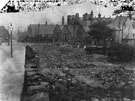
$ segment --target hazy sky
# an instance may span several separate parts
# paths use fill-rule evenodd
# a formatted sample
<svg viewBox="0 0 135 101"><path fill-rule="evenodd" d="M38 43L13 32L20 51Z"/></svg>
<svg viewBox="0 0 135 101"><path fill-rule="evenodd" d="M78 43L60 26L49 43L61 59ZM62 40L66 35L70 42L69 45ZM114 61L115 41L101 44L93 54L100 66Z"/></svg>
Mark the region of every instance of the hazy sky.
<svg viewBox="0 0 135 101"><path fill-rule="evenodd" d="M0 0L0 9L4 7L3 6L10 0Z"/></svg>
<svg viewBox="0 0 135 101"><path fill-rule="evenodd" d="M111 16L114 10L115 9L110 8L106 8L102 6L98 6L94 5L89 2L89 3L80 4L67 6L56 7L52 8L48 8L43 11L37 12L27 12L19 13L21 12L17 13L0 13L0 26L6 26L4 27L8 28L9 24L12 23L14 27L14 33L15 35L18 30L19 27L19 30L25 30L29 24L32 24L45 23L47 19L48 24L61 24L61 20L62 16L65 16L65 23L66 21L66 17L67 15L71 15L74 14L79 13L81 17L85 12L90 13L92 9L94 12L94 17L95 15L96 17L99 12L103 15L101 16L105 16L107 17Z"/></svg>

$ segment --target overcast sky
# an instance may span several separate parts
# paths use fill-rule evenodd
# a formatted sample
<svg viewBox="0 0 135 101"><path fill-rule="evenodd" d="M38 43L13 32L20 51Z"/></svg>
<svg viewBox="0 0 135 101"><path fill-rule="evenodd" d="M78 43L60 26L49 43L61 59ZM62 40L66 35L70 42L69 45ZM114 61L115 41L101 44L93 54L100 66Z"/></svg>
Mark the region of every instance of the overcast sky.
<svg viewBox="0 0 135 101"><path fill-rule="evenodd" d="M97 6L90 3L85 3L83 4L79 4L67 6L58 7L54 7L54 9L50 8L45 9L44 11L36 12L27 12L19 13L21 12L17 13L0 13L0 26L6 26L4 27L8 28L9 24L12 23L14 27L14 34L15 32L15 35L19 28L20 32L21 31L25 30L29 24L32 24L45 23L47 20L48 24L61 24L61 20L62 16L65 16L65 22L66 24L66 19L67 15L71 15L74 14L79 13L81 17L85 12L90 13L92 9L94 12L94 16L98 16L97 15L99 12L103 15L101 16L105 16L107 17L111 16L114 10L115 9L110 8L106 8L103 6L98 6L97 8Z"/></svg>

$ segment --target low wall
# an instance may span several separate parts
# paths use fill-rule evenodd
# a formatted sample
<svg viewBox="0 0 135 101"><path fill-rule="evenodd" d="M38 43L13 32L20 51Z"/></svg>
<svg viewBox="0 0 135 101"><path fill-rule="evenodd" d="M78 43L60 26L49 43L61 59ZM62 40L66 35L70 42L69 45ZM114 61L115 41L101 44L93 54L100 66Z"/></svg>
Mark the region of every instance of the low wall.
<svg viewBox="0 0 135 101"><path fill-rule="evenodd" d="M39 64L39 59L36 55L36 54L31 47L27 46L26 47L25 63L25 71L24 80L23 89L21 97L21 101L49 101L49 94L47 88L44 87L47 86L43 84L45 83L41 75L39 74L38 69L40 67Z"/></svg>

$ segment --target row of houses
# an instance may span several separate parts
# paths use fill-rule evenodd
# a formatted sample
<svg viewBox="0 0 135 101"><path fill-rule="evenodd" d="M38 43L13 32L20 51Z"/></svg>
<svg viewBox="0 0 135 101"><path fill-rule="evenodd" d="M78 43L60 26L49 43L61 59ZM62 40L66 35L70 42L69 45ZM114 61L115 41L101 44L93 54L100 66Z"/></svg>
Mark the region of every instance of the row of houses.
<svg viewBox="0 0 135 101"><path fill-rule="evenodd" d="M60 41L66 42L70 42L74 40L75 41L80 41L84 39L87 35L87 34L84 29L81 25L68 25L64 23L64 16L62 19L62 23L61 25L47 24L47 21L46 24L30 24L28 27L27 36L31 37L38 36L46 37L46 36L54 39L54 41L57 41L62 42Z"/></svg>
<svg viewBox="0 0 135 101"><path fill-rule="evenodd" d="M33 37L38 35L39 37L39 35L45 37L43 36L50 37L54 37L55 41L79 41L79 42L84 40L86 36L87 38L88 34L89 30L90 32L90 26L95 23L98 23L96 22L103 20L101 21L105 21L109 22L112 21L112 18L108 17L110 18L101 17L101 15L99 12L98 17L94 17L93 11L91 11L90 14L86 13L82 16L84 17L80 17L78 13L77 13L74 15L68 15L67 18L67 24L65 24L65 20L63 16L62 19L61 25L55 25L47 24L47 20L45 24L31 24L28 26L28 30L25 35L30 36L28 37Z"/></svg>
<svg viewBox="0 0 135 101"><path fill-rule="evenodd" d="M67 19L67 24L65 24L65 20L63 16L62 19L62 24L60 25L56 24L58 25L47 24L47 22L44 24L30 24L27 31L19 34L21 36L18 38L22 40L24 37L22 36L26 36L33 37L37 35L41 35L39 36L54 38L56 42L57 41L62 41L66 42L73 41L79 41L79 42L83 40L88 36L88 32L90 31L90 27L89 26L95 23L99 20L101 21L101 20L109 22L107 26L115 30L114 34L113 35L114 42L122 44L126 44L131 46L134 47L135 47L135 21L132 17L128 16L116 16L115 19L109 18L101 17L100 13L98 18L96 18L92 17L93 13L89 13L92 15L87 14L83 14L85 15L84 17L86 18L82 18L77 14L73 16L67 16L71 18L69 19L71 20ZM7 29L3 26L0 26L0 41L2 42L7 41L9 37L9 33ZM76 17L80 23L75 23L77 24L71 23ZM89 16L90 16L94 19L91 20L91 18L89 19L85 19L87 18L86 15Z"/></svg>
<svg viewBox="0 0 135 101"><path fill-rule="evenodd" d="M132 17L128 16L116 16L114 19L110 18L101 17L101 14L99 13L98 17L93 17L93 12L89 13L91 14L84 14L82 19L78 14L74 15L69 15L67 18L67 24L65 24L65 20L63 16L62 19L62 24L60 25L51 25L47 24L47 22L44 24L32 24L28 26L28 30L26 33L27 35L32 37L33 36L39 35L44 36L52 37L56 40L55 41L75 41L79 41L79 42L83 40L88 36L88 32L92 29L89 27L93 24L98 22L99 21L104 21L106 22L108 27L115 30L113 34L113 39L115 43L117 43L129 45L133 47L135 47L135 21ZM96 40L92 40L94 41ZM95 42L91 42L93 43Z"/></svg>

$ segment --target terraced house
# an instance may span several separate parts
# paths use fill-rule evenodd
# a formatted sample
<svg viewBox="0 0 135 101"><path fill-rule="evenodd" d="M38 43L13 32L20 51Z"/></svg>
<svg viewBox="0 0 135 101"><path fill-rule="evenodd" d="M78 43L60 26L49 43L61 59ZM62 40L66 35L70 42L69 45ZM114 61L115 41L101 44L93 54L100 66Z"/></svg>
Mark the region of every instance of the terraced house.
<svg viewBox="0 0 135 101"><path fill-rule="evenodd" d="M56 24L58 25L55 25L47 24L47 22L44 24L32 24L28 26L27 36L32 37L36 36L38 37L34 37L38 40L42 40L41 37L43 38L43 37L47 38L48 37L53 39L53 41L60 42L66 42L77 41L81 42L80 41L84 40L84 39L87 35L84 29L81 25L71 25L65 24L64 17L62 17L62 24L60 25ZM38 38L39 36L40 38L40 39Z"/></svg>

